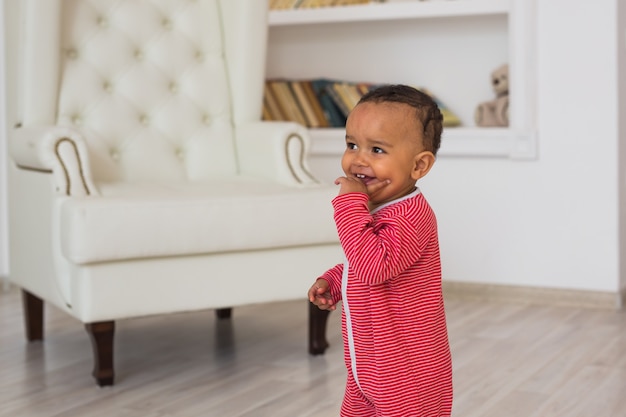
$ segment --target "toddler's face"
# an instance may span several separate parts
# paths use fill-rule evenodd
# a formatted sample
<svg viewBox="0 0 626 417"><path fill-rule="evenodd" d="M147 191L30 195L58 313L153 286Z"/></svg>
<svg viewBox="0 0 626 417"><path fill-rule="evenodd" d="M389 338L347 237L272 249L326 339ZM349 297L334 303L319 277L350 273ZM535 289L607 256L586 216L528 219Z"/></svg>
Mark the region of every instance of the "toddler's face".
<svg viewBox="0 0 626 417"><path fill-rule="evenodd" d="M383 188L370 195L370 207L373 208L406 195L414 191L416 181L425 174L420 168L420 161L423 155L432 153L424 151L422 137L422 126L415 116L414 109L408 105L400 103L374 103L368 102L356 106L349 115L346 126L346 148L342 160L342 169L347 177L357 178L368 187L378 182L390 181Z"/></svg>

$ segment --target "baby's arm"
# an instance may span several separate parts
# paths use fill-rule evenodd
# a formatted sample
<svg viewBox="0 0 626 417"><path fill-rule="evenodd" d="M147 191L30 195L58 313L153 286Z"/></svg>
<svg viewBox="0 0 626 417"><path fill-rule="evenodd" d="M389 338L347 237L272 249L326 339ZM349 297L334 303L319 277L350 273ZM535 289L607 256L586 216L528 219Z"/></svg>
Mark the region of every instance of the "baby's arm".
<svg viewBox="0 0 626 417"><path fill-rule="evenodd" d="M378 217L375 223L369 211L367 195L358 193L338 195L332 202L335 209L335 219L341 244L348 261L358 280L370 284L379 284L400 274L419 258L426 242L435 231L436 223L422 220L424 224L418 232L413 221L408 217L428 217L425 209L403 206L410 211L418 210L414 213L404 213L400 210L388 213L384 218Z"/></svg>

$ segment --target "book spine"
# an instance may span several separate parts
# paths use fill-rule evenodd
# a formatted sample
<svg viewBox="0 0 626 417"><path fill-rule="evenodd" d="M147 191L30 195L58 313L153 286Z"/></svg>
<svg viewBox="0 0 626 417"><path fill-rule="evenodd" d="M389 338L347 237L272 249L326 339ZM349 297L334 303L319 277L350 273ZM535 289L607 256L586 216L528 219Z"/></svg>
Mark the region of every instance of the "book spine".
<svg viewBox="0 0 626 417"><path fill-rule="evenodd" d="M302 87L313 110L319 123L319 127L325 128L326 127L331 127L319 100L312 85L312 82L307 80L302 82Z"/></svg>
<svg viewBox="0 0 626 417"><path fill-rule="evenodd" d="M304 91L303 86L301 81L291 81L289 84L292 90L298 104L307 122L306 127L319 127L320 124L314 111Z"/></svg>
<svg viewBox="0 0 626 417"><path fill-rule="evenodd" d="M311 84L322 107L330 127L345 127L346 119L329 94L328 88L333 81L322 78L312 80Z"/></svg>

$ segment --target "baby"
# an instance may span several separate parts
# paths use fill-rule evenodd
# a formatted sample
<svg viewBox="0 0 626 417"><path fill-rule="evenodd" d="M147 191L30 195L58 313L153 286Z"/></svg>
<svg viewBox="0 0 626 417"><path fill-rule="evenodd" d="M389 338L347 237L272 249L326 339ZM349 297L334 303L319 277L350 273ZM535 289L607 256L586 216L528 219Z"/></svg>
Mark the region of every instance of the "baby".
<svg viewBox="0 0 626 417"><path fill-rule="evenodd" d="M323 274L308 291L309 300L321 309L334 310L338 302L342 300L342 322L347 378L341 416L368 417L399 417L404 416L437 417L450 416L452 405L452 369L441 283L441 269L437 225L435 214L415 183L431 170L440 144L443 118L436 103L426 94L406 85L385 85L365 94L349 115L346 125L346 147L341 164L345 175L334 181L339 187L338 196L333 199L334 218L346 260Z"/></svg>

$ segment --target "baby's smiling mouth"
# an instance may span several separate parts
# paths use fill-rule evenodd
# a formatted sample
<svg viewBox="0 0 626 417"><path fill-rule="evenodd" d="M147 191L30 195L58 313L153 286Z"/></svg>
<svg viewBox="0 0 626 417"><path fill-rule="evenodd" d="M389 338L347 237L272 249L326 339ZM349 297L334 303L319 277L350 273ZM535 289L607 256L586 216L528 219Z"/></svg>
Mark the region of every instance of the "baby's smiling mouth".
<svg viewBox="0 0 626 417"><path fill-rule="evenodd" d="M365 184L367 184L375 180L377 178L361 174L354 174L356 178L360 180Z"/></svg>

